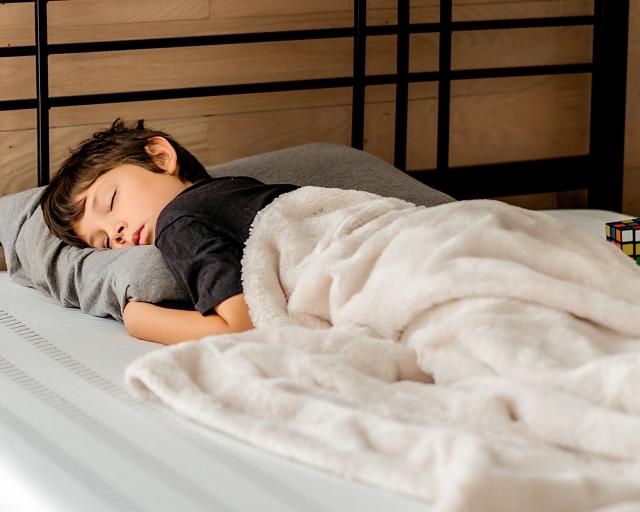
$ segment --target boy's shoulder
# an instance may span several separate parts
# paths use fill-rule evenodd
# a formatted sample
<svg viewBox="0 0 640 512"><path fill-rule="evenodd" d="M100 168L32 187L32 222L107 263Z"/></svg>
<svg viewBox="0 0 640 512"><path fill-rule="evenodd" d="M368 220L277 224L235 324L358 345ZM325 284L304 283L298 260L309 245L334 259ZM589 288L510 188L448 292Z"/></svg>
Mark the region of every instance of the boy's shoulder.
<svg viewBox="0 0 640 512"><path fill-rule="evenodd" d="M197 181L181 192L165 206L158 220L162 224L181 216L199 215L203 213L209 214L224 202L227 195L253 186L260 185L265 186L262 182L254 178L246 176L225 176L223 177L209 177Z"/></svg>
<svg viewBox="0 0 640 512"><path fill-rule="evenodd" d="M241 186L245 186L248 184L253 184L264 185L264 183L257 179L249 176L209 176L209 177L201 179L195 182L182 192L180 195L187 194L205 188L217 189L218 188L225 189L229 187Z"/></svg>
<svg viewBox="0 0 640 512"><path fill-rule="evenodd" d="M213 193L232 190L238 187L244 187L248 184L257 185L263 185L263 183L254 178L246 176L231 176L213 177L211 176L197 181L181 192L172 200L170 204L175 202L189 204L196 197L201 195L210 198Z"/></svg>

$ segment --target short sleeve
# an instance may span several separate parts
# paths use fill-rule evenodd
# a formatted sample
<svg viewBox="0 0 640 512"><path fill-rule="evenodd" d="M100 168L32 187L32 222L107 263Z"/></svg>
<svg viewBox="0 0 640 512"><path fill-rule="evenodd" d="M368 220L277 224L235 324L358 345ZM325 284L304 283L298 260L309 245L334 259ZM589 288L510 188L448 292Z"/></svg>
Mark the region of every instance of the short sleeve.
<svg viewBox="0 0 640 512"><path fill-rule="evenodd" d="M185 285L188 290L196 310L204 314L225 300L242 292L241 271L241 264L243 247L223 232L196 218L184 216L177 219L163 229L156 239L156 244L174 277Z"/></svg>

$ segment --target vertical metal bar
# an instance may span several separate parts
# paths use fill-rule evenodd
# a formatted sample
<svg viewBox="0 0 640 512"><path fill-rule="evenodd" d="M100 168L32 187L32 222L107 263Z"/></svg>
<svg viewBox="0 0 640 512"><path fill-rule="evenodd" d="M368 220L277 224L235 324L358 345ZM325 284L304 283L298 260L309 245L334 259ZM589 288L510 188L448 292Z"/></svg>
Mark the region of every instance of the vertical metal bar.
<svg viewBox="0 0 640 512"><path fill-rule="evenodd" d="M395 110L395 134L394 157L394 164L398 169L406 170L408 102L409 47L410 41L410 4L409 0L398 0L397 15L398 34L397 35L397 76Z"/></svg>
<svg viewBox="0 0 640 512"><path fill-rule="evenodd" d="M440 0L440 26L439 49L439 72L440 76L438 88L437 155L437 171L445 171L449 168L450 128L451 90L451 58L452 36L452 0Z"/></svg>
<svg viewBox="0 0 640 512"><path fill-rule="evenodd" d="M50 157L49 150L49 113L48 62L47 9L47 0L35 0L35 31L36 53L36 76L37 110L37 152L38 174L38 185L42 186L49 182Z"/></svg>
<svg viewBox="0 0 640 512"><path fill-rule="evenodd" d="M629 0L595 0L594 5L593 64L591 100L590 143L590 153L592 165L589 171L588 207L618 211L622 210L626 100L628 24L629 24Z"/></svg>
<svg viewBox="0 0 640 512"><path fill-rule="evenodd" d="M354 82L352 90L352 125L351 146L357 149L363 149L364 143L365 90L366 56L366 27L367 23L366 16L367 12L366 7L366 0L354 0L354 25L353 58L353 72Z"/></svg>

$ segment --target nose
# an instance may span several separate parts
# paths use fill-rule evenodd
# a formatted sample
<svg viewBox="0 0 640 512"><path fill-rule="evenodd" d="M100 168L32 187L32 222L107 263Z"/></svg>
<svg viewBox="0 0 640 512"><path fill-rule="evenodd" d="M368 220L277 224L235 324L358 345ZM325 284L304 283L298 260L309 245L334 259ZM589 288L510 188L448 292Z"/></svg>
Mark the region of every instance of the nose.
<svg viewBox="0 0 640 512"><path fill-rule="evenodd" d="M111 237L112 242L111 246L113 247L116 245L124 245L125 243L124 231L125 227L123 223L119 222L114 228L113 233Z"/></svg>

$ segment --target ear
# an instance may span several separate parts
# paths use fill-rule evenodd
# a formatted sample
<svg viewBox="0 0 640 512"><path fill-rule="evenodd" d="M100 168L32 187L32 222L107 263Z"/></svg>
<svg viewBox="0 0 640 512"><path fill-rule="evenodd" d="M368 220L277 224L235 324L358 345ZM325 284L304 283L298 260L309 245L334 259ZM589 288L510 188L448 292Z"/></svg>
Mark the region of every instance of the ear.
<svg viewBox="0 0 640 512"><path fill-rule="evenodd" d="M145 150L152 158L156 165L164 170L166 174L177 175L178 170L177 155L173 146L163 137L157 136L149 139L147 145L145 146Z"/></svg>

